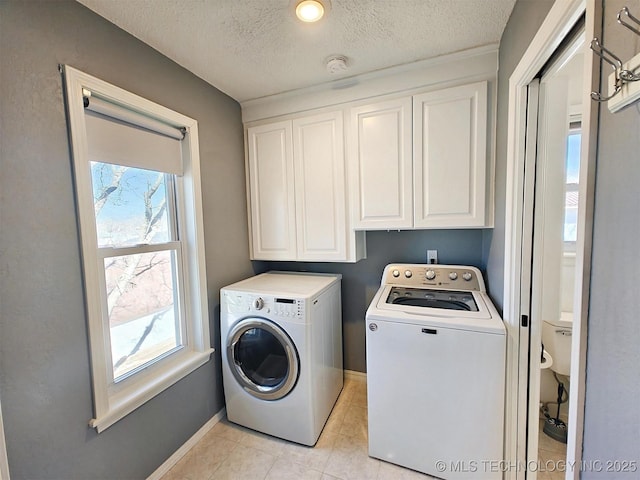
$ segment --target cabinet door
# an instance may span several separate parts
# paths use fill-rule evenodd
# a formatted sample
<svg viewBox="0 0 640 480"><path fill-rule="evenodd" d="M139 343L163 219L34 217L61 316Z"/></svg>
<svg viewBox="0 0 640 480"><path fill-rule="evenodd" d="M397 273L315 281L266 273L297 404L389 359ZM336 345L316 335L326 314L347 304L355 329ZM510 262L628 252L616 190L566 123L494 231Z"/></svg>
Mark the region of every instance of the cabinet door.
<svg viewBox="0 0 640 480"><path fill-rule="evenodd" d="M347 260L347 231L345 189L345 173L343 143L343 125L342 112L331 112L293 120L294 156L297 238L297 260L334 261Z"/></svg>
<svg viewBox="0 0 640 480"><path fill-rule="evenodd" d="M349 160L352 220L355 229L391 229L412 227L412 142L411 119L411 97L397 99L350 109Z"/></svg>
<svg viewBox="0 0 640 480"><path fill-rule="evenodd" d="M248 128L247 132L249 180L251 217L250 221L252 241L251 258L262 260L295 260L296 248L294 182L291 121L287 121Z"/></svg>
<svg viewBox="0 0 640 480"><path fill-rule="evenodd" d="M414 224L416 228L438 227L443 228L480 227L485 225L486 177L487 81L414 96Z"/></svg>

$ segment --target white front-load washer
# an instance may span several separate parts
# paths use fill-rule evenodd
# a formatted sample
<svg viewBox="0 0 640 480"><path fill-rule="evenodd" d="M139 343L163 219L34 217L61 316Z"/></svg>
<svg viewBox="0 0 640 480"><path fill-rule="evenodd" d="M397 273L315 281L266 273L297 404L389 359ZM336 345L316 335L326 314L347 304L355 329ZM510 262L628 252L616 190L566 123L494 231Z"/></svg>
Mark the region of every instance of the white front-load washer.
<svg viewBox="0 0 640 480"><path fill-rule="evenodd" d="M341 313L341 275L285 272L268 272L236 283L221 289L221 330L222 368L227 417L232 422L280 438L310 446L316 443L343 386L342 330Z"/></svg>
<svg viewBox="0 0 640 480"><path fill-rule="evenodd" d="M503 322L487 294L480 271L474 267L442 265L392 264L385 268L381 284L366 313L366 329L369 455L447 480L458 479L497 480L502 478L506 333Z"/></svg>

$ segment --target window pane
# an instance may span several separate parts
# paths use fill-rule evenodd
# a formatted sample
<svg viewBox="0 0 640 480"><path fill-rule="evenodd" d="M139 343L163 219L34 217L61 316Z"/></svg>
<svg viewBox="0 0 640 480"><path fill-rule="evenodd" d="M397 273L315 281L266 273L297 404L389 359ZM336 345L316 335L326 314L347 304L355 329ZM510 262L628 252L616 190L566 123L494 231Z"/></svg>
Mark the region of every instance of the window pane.
<svg viewBox="0 0 640 480"><path fill-rule="evenodd" d="M577 239L577 213L579 197L579 181L580 159L581 134L579 130L575 130L567 137L567 154L565 168L565 184L564 227L563 238L564 242L575 242Z"/></svg>
<svg viewBox="0 0 640 480"><path fill-rule="evenodd" d="M174 251L163 251L149 253L112 257L104 259L107 295L107 302L114 376L115 379L154 360L181 345L180 324L176 278L176 256Z"/></svg>
<svg viewBox="0 0 640 480"><path fill-rule="evenodd" d="M170 175L160 172L100 162L91 162L92 182L98 241L98 247L121 246L162 243L172 240L167 212L167 182L171 179Z"/></svg>

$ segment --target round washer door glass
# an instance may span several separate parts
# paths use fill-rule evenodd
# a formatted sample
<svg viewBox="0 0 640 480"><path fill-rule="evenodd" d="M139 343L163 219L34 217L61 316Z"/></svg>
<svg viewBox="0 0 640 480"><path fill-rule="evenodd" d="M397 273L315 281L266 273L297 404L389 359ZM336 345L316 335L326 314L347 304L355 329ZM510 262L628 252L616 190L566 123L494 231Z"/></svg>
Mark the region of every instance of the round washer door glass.
<svg viewBox="0 0 640 480"><path fill-rule="evenodd" d="M299 358L294 344L284 330L274 323L268 320L260 318L249 318L239 322L231 331L228 336L227 353L231 371L238 382L250 394L258 398L266 400L276 400L284 397L294 388L298 378L299 370Z"/></svg>

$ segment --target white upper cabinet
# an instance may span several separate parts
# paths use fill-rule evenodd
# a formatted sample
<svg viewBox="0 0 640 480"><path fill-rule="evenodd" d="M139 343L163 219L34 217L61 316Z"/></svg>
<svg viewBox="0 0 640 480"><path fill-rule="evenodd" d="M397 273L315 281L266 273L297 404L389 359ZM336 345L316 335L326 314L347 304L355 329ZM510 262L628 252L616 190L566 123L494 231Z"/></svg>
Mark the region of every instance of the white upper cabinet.
<svg viewBox="0 0 640 480"><path fill-rule="evenodd" d="M494 166L498 51L495 46L486 46L413 63L294 91L245 101L241 104L243 121L248 128L247 167L250 178L250 211L253 234L252 256L257 259L306 259L322 261L357 261L364 246L363 232L370 230L492 228L494 220ZM263 175L258 170L257 157L269 155L270 173ZM257 152L261 134L265 136L264 143L274 143ZM283 167L288 157L292 167ZM280 179L267 180L277 175L284 175Z"/></svg>
<svg viewBox="0 0 640 480"><path fill-rule="evenodd" d="M251 237L251 258L258 260L335 261L356 261L364 257L364 244L363 233L350 229L347 214L343 119L342 111L310 115L294 119L247 128L249 190Z"/></svg>
<svg viewBox="0 0 640 480"><path fill-rule="evenodd" d="M365 76L344 88L319 87L248 101L241 105L246 128L247 180L251 237L251 258L257 260L356 262L365 256L365 234L366 230L485 228L493 227L495 106L497 50L488 47L379 74ZM484 81L461 85L460 74Z"/></svg>
<svg viewBox="0 0 640 480"><path fill-rule="evenodd" d="M252 242L252 258L266 260L295 260L296 251L295 197L292 134L292 128L290 120L249 128L247 133L248 161L248 170L251 212L250 219Z"/></svg>
<svg viewBox="0 0 640 480"><path fill-rule="evenodd" d="M414 162L414 227L419 228L448 228L481 227L486 225L486 209L487 193L486 183L487 161L487 81L413 96Z"/></svg>
<svg viewBox="0 0 640 480"><path fill-rule="evenodd" d="M297 237L297 259L328 261L345 260L347 251L347 227L345 191L345 178L343 124L342 112L333 112L293 120L295 189Z"/></svg>
<svg viewBox="0 0 640 480"><path fill-rule="evenodd" d="M406 97L350 109L349 159L351 204L353 226L358 229L401 228L412 228L413 195L412 188L412 134L411 97Z"/></svg>
<svg viewBox="0 0 640 480"><path fill-rule="evenodd" d="M487 213L490 202L490 185L487 181L487 126L488 120L487 102L488 82L479 82L473 84L422 93L350 109L350 127L348 138L349 184L353 227L359 229L475 228L490 226L491 218Z"/></svg>

